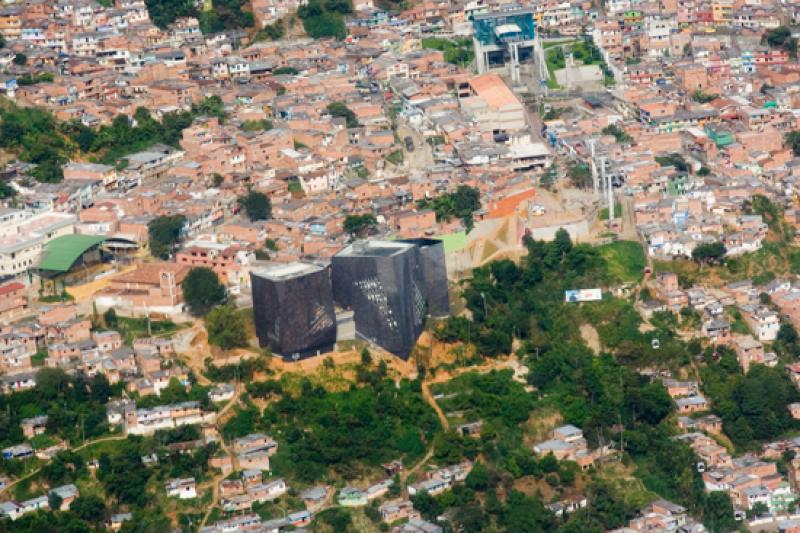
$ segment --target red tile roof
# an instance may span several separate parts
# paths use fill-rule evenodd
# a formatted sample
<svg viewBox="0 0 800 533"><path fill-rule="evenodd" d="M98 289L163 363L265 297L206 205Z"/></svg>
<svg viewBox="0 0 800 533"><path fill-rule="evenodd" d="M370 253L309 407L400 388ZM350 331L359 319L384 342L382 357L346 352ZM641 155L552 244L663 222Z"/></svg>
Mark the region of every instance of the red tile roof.
<svg viewBox="0 0 800 533"><path fill-rule="evenodd" d="M0 295L5 294L26 288L22 283L14 281L0 286Z"/></svg>

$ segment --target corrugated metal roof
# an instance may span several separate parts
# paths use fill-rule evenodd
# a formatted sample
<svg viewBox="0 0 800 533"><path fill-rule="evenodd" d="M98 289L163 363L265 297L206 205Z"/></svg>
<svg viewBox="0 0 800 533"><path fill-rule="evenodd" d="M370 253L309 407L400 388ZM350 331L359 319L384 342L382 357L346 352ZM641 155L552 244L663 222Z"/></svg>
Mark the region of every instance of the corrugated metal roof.
<svg viewBox="0 0 800 533"><path fill-rule="evenodd" d="M61 236L51 241L45 245L45 249L44 256L39 266L40 270L46 270L60 272L67 272L75 262L82 254L91 248L105 241L106 237L102 236L73 234Z"/></svg>

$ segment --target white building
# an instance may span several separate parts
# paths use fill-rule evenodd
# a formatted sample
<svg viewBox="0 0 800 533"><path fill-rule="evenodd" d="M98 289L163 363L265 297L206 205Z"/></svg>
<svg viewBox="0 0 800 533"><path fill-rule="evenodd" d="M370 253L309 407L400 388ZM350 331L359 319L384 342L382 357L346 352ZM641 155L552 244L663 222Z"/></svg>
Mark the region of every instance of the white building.
<svg viewBox="0 0 800 533"><path fill-rule="evenodd" d="M0 276L16 275L36 266L40 260L43 249L46 244L57 237L74 233L77 219L74 215L55 212L46 212L40 213L30 210L26 210L5 208L0 210Z"/></svg>
<svg viewBox="0 0 800 533"><path fill-rule="evenodd" d="M107 408L107 417L110 425L123 425L129 434L149 435L160 429L170 429L186 425L212 423L215 417L215 413L204 413L200 407L199 402L193 401L155 407L150 409L137 409L133 401L127 400L109 402Z"/></svg>
<svg viewBox="0 0 800 533"><path fill-rule="evenodd" d="M756 309L743 309L745 319L748 324L759 341L774 341L777 337L780 327L780 321L778 313L764 306L761 306Z"/></svg>
<svg viewBox="0 0 800 533"><path fill-rule="evenodd" d="M191 477L189 478L178 478L169 480L165 485L166 492L168 497L176 497L180 499L192 499L197 497L195 478Z"/></svg>

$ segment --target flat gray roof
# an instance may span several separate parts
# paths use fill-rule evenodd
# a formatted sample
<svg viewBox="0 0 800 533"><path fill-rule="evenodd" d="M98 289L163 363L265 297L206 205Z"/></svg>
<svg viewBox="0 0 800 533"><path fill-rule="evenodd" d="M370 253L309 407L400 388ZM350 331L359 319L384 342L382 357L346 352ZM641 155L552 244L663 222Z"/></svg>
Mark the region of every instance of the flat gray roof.
<svg viewBox="0 0 800 533"><path fill-rule="evenodd" d="M348 246L335 255L338 257L388 257L405 251L415 246L414 244L396 241L372 240L367 241L357 241Z"/></svg>
<svg viewBox="0 0 800 533"><path fill-rule="evenodd" d="M321 271L324 268L315 264L299 262L291 262L293 263L280 264L251 271L253 275L274 281L286 280Z"/></svg>

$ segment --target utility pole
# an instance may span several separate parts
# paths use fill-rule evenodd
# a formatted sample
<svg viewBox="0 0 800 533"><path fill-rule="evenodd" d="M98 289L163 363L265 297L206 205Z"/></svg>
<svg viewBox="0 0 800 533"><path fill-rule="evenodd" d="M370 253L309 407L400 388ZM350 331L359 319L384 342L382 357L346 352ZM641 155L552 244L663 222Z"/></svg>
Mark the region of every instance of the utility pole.
<svg viewBox="0 0 800 533"><path fill-rule="evenodd" d="M611 175L606 175L606 157L600 157L600 174L601 178L600 181L606 188L606 194L609 214L608 215L609 222L614 221L614 208L613 189Z"/></svg>
<svg viewBox="0 0 800 533"><path fill-rule="evenodd" d="M599 185L599 178L598 171L595 158L595 147L596 139L592 137L587 141L589 145L590 149L590 157L591 169L593 184L593 191L594 195L598 195Z"/></svg>
<svg viewBox="0 0 800 533"><path fill-rule="evenodd" d="M614 201L613 190L612 177L609 173L607 176L607 185L606 183L608 198L609 222L613 222L615 218L614 205ZM605 157L602 162L604 171L605 173Z"/></svg>

